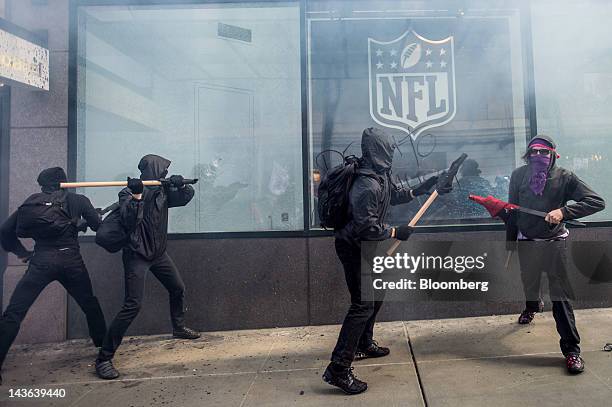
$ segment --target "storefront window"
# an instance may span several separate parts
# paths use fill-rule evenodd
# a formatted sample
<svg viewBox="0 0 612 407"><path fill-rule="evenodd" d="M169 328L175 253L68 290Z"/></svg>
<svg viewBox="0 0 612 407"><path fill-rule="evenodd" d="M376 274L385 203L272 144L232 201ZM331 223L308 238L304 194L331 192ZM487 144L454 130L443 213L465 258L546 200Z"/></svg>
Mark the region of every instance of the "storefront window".
<svg viewBox="0 0 612 407"><path fill-rule="evenodd" d="M464 151L469 157L458 176L455 191L436 200L420 223L432 225L478 224L496 222L483 209L467 199L469 193L507 199L509 175L519 165L531 130L530 113L536 112L538 132L547 133L559 141L560 165L574 171L605 198L612 194L603 177L612 170L606 138L612 115L611 67L605 54L612 45L605 34L612 7L603 1L537 1L528 6L512 1L308 0L301 16L298 2L251 2L189 5L89 6L78 7L77 130L77 176L84 180L124 179L137 174L138 159L147 152L163 155L174 161L170 172L200 179L192 204L171 212L170 230L175 233L287 230L302 230L305 218L313 229L320 227L316 212L318 183L328 169L340 163L343 155L359 155L362 129L376 125L391 134L399 146L395 153L393 176L398 184L413 186L444 169ZM396 224L410 219L427 197L420 197L418 202L391 208L388 221ZM86 191L98 207L114 201L117 189L98 189ZM308 119L309 163L302 162L302 109ZM533 73L537 106L530 106L529 85ZM303 170L309 174L309 196L303 196ZM592 216L589 220L606 220L610 209ZM304 199L309 200L310 213L303 214ZM301 33L305 36L306 49L301 51ZM308 104L302 107L302 92L306 92ZM304 33L300 32L301 17L305 23ZM306 83L300 80L304 68Z"/></svg>
<svg viewBox="0 0 612 407"><path fill-rule="evenodd" d="M545 0L532 3L532 25L538 131L549 135L557 141L560 158L558 162L561 166L574 172L609 202L612 197L612 186L609 181L609 175L612 171L612 146L609 139L612 127L612 39L609 34L609 23L612 16L612 6L609 2L592 0L570 1L554 1ZM609 207L586 220L610 220L612 211Z"/></svg>
<svg viewBox="0 0 612 407"><path fill-rule="evenodd" d="M77 166L78 178L84 180L120 180L138 175L137 165L140 157L151 152L172 159L170 174L181 174L188 178L199 178L194 201L186 207L171 211L170 231L177 233L276 230L303 230L303 215L300 41L300 16L298 3L259 3L249 2L213 5L173 6L102 6L80 7L78 17L78 53ZM100 206L116 199L118 189L87 190L93 202Z"/></svg>
<svg viewBox="0 0 612 407"><path fill-rule="evenodd" d="M428 211L421 224L493 223L485 210L467 199L469 194L492 195L506 200L510 173L520 164L520 155L524 150L529 127L526 102L521 14L514 2L394 1L309 1L307 13L309 112L312 181L311 226L317 227L317 177L341 161L341 153L360 156L360 137L364 128L374 126L382 128L395 138L400 147L394 154L393 177L400 183L414 185L444 169L464 151L470 158L458 178L458 186L453 193L440 197ZM388 222L393 223L406 222L419 209L419 204L413 203L392 208Z"/></svg>

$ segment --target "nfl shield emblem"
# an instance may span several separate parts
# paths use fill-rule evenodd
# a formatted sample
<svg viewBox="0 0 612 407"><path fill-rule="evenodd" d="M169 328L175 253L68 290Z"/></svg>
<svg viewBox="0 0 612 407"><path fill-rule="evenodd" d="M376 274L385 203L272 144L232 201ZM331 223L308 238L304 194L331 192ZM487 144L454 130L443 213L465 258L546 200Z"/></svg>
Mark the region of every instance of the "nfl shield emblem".
<svg viewBox="0 0 612 407"><path fill-rule="evenodd" d="M425 130L443 125L451 121L455 114L456 106L453 36L440 41L429 40L412 31L408 31L391 42L383 42L368 38L370 105L370 113L374 121L385 127L402 130L415 139Z"/></svg>

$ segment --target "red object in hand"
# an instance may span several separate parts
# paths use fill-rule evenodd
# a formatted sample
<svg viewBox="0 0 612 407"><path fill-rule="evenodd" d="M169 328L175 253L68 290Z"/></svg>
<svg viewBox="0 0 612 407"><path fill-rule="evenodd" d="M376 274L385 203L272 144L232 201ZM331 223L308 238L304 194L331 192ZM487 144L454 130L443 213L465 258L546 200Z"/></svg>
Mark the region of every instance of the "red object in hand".
<svg viewBox="0 0 612 407"><path fill-rule="evenodd" d="M502 211L507 212L511 210L518 209L519 207L518 205L509 203L498 199L490 195L485 198L480 196L474 195L469 195L469 199L481 205L489 212L492 217L497 217L504 214Z"/></svg>

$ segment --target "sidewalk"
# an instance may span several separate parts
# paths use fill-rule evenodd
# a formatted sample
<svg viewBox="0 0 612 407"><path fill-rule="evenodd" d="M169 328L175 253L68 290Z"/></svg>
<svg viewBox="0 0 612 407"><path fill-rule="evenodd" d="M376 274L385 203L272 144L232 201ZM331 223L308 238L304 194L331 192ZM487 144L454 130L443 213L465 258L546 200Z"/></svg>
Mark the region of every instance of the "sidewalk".
<svg viewBox="0 0 612 407"><path fill-rule="evenodd" d="M577 377L566 374L563 357L558 351L558 337L550 312L539 315L531 326L519 326L514 315L443 320L379 323L374 334L380 343L391 348L391 355L386 358L360 361L355 364L357 376L369 382L369 390L361 395L349 397L323 382L321 377L336 339L339 326L324 326L207 333L197 341L172 340L168 335L127 338L114 362L122 374L121 380L107 382L97 379L93 371L94 349L88 342L81 340L55 344L15 347L9 355L3 371L4 384L0 388L0 406L110 406L114 407L161 406L420 406L556 406L612 406L612 353L600 351L605 343L612 342L612 309L576 311L587 370ZM9 388L63 388L67 393L65 399L9 399Z"/></svg>

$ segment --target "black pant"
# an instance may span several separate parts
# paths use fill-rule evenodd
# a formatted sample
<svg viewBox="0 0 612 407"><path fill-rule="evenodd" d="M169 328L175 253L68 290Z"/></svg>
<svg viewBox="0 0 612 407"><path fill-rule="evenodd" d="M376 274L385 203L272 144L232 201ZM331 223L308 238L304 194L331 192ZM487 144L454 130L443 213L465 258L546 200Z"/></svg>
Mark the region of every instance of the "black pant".
<svg viewBox="0 0 612 407"><path fill-rule="evenodd" d="M533 312L538 312L541 299L540 290L542 273L546 272L548 278L550 297L553 304L553 315L560 338L560 347L563 354L574 353L580 353L580 337L577 330L572 306L569 300L574 297L573 291L567 276L567 259L566 240L546 242L524 241L519 242L518 250L522 279L526 300L526 310Z"/></svg>
<svg viewBox="0 0 612 407"><path fill-rule="evenodd" d="M125 283L125 297L123 306L110 325L99 354L99 360L111 360L121 343L126 331L141 309L145 286L147 271L151 271L167 290L169 294L171 319L174 330L184 328L184 293L185 287L177 268L169 255L165 253L156 259L149 261L144 259L139 254L124 249L123 256Z"/></svg>
<svg viewBox="0 0 612 407"><path fill-rule="evenodd" d="M37 251L31 260L28 269L15 288L8 305L0 320L0 368L8 351L19 331L20 326L29 309L45 287L54 281L58 281L74 299L86 315L90 336L97 347L101 346L106 330L106 326L104 316L97 299L93 293L91 282L86 268L78 249L70 249L60 250L48 249L41 251Z"/></svg>
<svg viewBox="0 0 612 407"><path fill-rule="evenodd" d="M332 354L331 361L349 368L354 360L356 350L365 348L373 342L373 329L377 315L383 303L382 301L361 301L361 255L360 248L341 239L336 239L335 244L337 254L344 267L345 276L351 299L351 304L343 323L336 346Z"/></svg>

